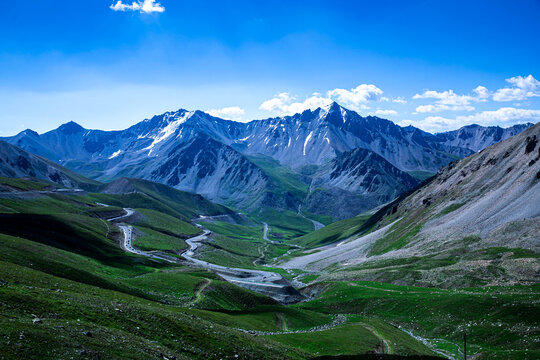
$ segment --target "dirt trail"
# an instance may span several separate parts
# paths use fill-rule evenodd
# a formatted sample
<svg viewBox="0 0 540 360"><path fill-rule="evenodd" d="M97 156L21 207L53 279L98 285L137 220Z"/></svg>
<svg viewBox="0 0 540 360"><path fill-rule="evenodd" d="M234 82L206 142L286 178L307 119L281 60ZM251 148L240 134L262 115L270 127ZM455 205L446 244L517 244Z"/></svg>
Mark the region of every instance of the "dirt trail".
<svg viewBox="0 0 540 360"><path fill-rule="evenodd" d="M390 342L377 332L378 331L371 326L367 324L363 323L360 324L365 328L365 329L369 331L381 341L383 345L383 354L393 354L394 350Z"/></svg>
<svg viewBox="0 0 540 360"><path fill-rule="evenodd" d="M194 299L185 306L190 307L192 306L196 303L200 301L202 297L202 292L211 284L212 280L207 278L203 280L206 282L201 286L199 288L195 293L194 295L195 295Z"/></svg>
<svg viewBox="0 0 540 360"><path fill-rule="evenodd" d="M298 208L298 215L299 215L304 218L311 221L313 223L314 227L314 231L316 231L324 227L325 227L325 225L315 220L308 218L304 215L301 212L301 203Z"/></svg>
<svg viewBox="0 0 540 360"><path fill-rule="evenodd" d="M255 267L258 266L258 263L264 260L265 252L268 248L269 244L266 244L262 247L258 247L259 257L258 257L252 262Z"/></svg>
<svg viewBox="0 0 540 360"><path fill-rule="evenodd" d="M290 331L288 327L287 320L286 316L282 313L276 313L276 315L278 319L278 328L279 326L282 330L282 331L286 332Z"/></svg>
<svg viewBox="0 0 540 360"><path fill-rule="evenodd" d="M347 317L342 314L338 314L331 323L323 325L316 326L309 329L303 330L289 330L272 332L268 331L249 330L238 328L236 330L247 333L253 335L263 336L266 335L274 335L293 334L310 333L314 332L325 331L336 327L345 324L347 321ZM282 321L286 322L286 319L282 319Z"/></svg>

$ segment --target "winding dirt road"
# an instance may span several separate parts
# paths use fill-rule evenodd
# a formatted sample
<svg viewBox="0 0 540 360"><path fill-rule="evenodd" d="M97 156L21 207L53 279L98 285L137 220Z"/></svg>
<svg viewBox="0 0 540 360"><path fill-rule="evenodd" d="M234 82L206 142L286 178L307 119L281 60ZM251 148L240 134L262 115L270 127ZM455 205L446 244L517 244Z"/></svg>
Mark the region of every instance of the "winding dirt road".
<svg viewBox="0 0 540 360"><path fill-rule="evenodd" d="M245 288L268 296L276 300L281 303L287 304L301 301L305 298L282 276L276 273L256 270L228 267L211 263L195 258L195 252L198 248L200 243L207 240L211 232L198 224L196 225L203 230L203 234L185 240L189 247L189 249L179 253L181 257L198 266L212 271L216 273L225 280L229 282ZM148 257L157 260L161 260L173 263L179 263L179 260L158 252L149 252L136 249L133 245L133 227L130 225L121 224L117 226L122 230L124 236L123 247L126 251L142 256ZM117 222L126 219L136 212L132 209L124 208L125 214L107 220ZM266 227L265 236L267 231Z"/></svg>
<svg viewBox="0 0 540 360"><path fill-rule="evenodd" d="M224 279L229 282L259 293L267 295L282 303L293 303L305 299L289 282L279 274L265 271L228 267L211 263L198 259L194 258L195 252L199 246L199 243L207 240L211 232L199 225L203 230L203 234L187 239L186 242L191 248L180 254L185 259L199 266L215 272Z"/></svg>
<svg viewBox="0 0 540 360"><path fill-rule="evenodd" d="M280 242L278 241L270 240L267 235L268 235L269 227L267 223L263 222L262 224L264 225L263 232L263 238L264 240L269 242L273 244L280 244Z"/></svg>
<svg viewBox="0 0 540 360"><path fill-rule="evenodd" d="M299 215L304 218L311 221L313 223L314 227L314 231L316 231L324 227L325 227L325 225L315 220L308 218L304 215L301 212L301 205L299 205L298 210L298 215Z"/></svg>

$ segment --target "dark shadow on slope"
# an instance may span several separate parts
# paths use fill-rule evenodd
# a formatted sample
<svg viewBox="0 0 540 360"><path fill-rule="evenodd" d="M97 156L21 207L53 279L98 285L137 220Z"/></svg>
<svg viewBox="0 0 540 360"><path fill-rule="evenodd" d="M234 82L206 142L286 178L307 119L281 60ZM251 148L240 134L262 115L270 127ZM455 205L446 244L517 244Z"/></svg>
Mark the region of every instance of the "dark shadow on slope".
<svg viewBox="0 0 540 360"><path fill-rule="evenodd" d="M23 238L33 241L92 258L113 266L117 266L123 264L130 264L133 262L126 257L121 249L112 241L106 239L94 230L77 225L70 225L63 220L51 215L29 214L0 214L0 233Z"/></svg>
<svg viewBox="0 0 540 360"><path fill-rule="evenodd" d="M370 354L362 354L358 355L347 355L325 356L317 357L311 359L318 360L332 360L336 359L343 360L439 360L444 358L432 356L422 355L403 356L399 355Z"/></svg>

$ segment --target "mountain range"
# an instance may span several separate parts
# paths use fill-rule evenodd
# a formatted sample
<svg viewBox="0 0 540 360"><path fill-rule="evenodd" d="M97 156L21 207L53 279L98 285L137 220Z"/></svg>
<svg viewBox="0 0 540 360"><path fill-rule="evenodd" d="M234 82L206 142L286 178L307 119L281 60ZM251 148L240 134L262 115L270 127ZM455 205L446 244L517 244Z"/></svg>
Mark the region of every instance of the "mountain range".
<svg viewBox="0 0 540 360"><path fill-rule="evenodd" d="M435 173L442 166L471 154L522 131L533 124L516 125L508 129L472 125L458 130L434 135L411 126L401 127L388 120L372 116L364 117L333 102L328 106L288 116L241 123L218 118L201 111L179 110L158 115L120 131L87 130L74 122L67 123L54 130L41 134L28 130L3 140L30 152L50 159L78 173L99 181L108 181L123 177L137 177L169 185L180 190L198 193L213 201L251 212L266 208L297 211L300 206L306 214L342 219L376 207L391 200L400 193L411 189L423 178Z"/></svg>

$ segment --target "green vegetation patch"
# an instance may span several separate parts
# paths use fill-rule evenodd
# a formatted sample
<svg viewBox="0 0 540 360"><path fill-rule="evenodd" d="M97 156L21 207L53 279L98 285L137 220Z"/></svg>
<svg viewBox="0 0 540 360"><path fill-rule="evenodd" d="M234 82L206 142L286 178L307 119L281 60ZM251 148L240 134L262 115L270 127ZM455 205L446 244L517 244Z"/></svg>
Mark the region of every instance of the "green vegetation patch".
<svg viewBox="0 0 540 360"><path fill-rule="evenodd" d="M135 235L134 244L136 248L148 251L156 250L167 251L180 251L186 249L188 247L183 238L175 236L171 236L155 230L137 225L136 229L139 230Z"/></svg>
<svg viewBox="0 0 540 360"><path fill-rule="evenodd" d="M319 222L325 225L328 225L334 222L334 218L332 216L328 215L320 215L305 211L302 210L301 212L304 216L308 218Z"/></svg>
<svg viewBox="0 0 540 360"><path fill-rule="evenodd" d="M444 209L439 213L439 216L442 216L452 212L462 207L466 203L455 203L450 205Z"/></svg>
<svg viewBox="0 0 540 360"><path fill-rule="evenodd" d="M207 243L200 249L201 258L206 261L225 266L245 268L252 268L256 265L252 263L261 255L260 250L266 245L261 242L248 241L244 240L240 240L223 236L215 233L212 237L213 240Z"/></svg>
<svg viewBox="0 0 540 360"><path fill-rule="evenodd" d="M220 221L216 221L214 222L203 222L204 226L205 227L214 233L234 239L239 240L246 240L263 241L263 225L251 226L233 224L229 223Z"/></svg>
<svg viewBox="0 0 540 360"><path fill-rule="evenodd" d="M366 220L370 218L371 214L364 214L352 218L339 221L326 226L323 228L293 240L292 243L299 245L308 249L317 247L336 242L347 238L360 233L359 232Z"/></svg>
<svg viewBox="0 0 540 360"><path fill-rule="evenodd" d="M148 209L137 208L136 211L145 216L143 219L137 219L134 225L140 225L172 236L185 237L191 237L201 233L200 229L190 223L181 220L170 215L161 213L157 211Z"/></svg>
<svg viewBox="0 0 540 360"><path fill-rule="evenodd" d="M4 186L14 190L21 191L29 191L33 190L38 191L53 189L60 187L57 184L46 181L36 179L34 180L30 180L14 178L0 177L0 190Z"/></svg>
<svg viewBox="0 0 540 360"><path fill-rule="evenodd" d="M267 336L267 338L290 346L304 350L313 355L331 355L335 354L350 355L361 354L372 351L378 347L380 341L375 335L360 324L348 324L325 331L311 332L308 333L288 334Z"/></svg>
<svg viewBox="0 0 540 360"><path fill-rule="evenodd" d="M368 255L371 256L380 255L388 252L393 250L397 250L402 248L408 244L412 239L415 236L421 231L422 225L420 224L409 228L405 227L400 227L400 223L395 224L383 238L377 240L371 249Z"/></svg>
<svg viewBox="0 0 540 360"><path fill-rule="evenodd" d="M272 179L275 186L274 192L280 194L291 193L296 199L301 200L305 198L309 189L309 185L302 181L300 176L291 170L285 167L280 165L279 161L267 156L257 155L259 156L252 156L248 157L250 161L254 163L259 167Z"/></svg>
<svg viewBox="0 0 540 360"><path fill-rule="evenodd" d="M157 211L169 215L187 222L191 219L203 215L211 215L232 214L231 210L221 205L215 204L207 200L202 196L177 190L168 186L139 179L125 179L128 183L127 187L132 190L125 194L115 194L89 193L88 198L93 201L122 207L135 208L143 208Z"/></svg>
<svg viewBox="0 0 540 360"><path fill-rule="evenodd" d="M268 223L270 229L268 237L274 240L288 240L313 232L314 226L312 222L294 212L286 210L279 210L267 208L254 216L259 220Z"/></svg>

